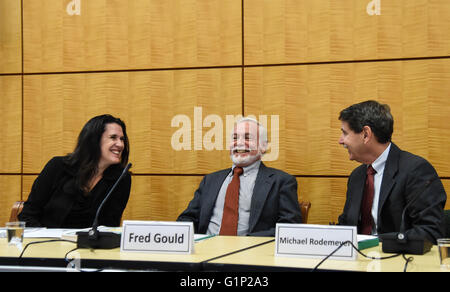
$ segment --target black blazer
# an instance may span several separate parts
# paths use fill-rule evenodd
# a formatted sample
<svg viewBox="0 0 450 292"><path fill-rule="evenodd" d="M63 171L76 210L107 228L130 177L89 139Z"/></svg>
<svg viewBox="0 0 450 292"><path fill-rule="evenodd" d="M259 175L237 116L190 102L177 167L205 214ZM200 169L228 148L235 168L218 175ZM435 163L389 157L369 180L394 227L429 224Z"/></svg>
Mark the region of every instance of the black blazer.
<svg viewBox="0 0 450 292"><path fill-rule="evenodd" d="M75 177L76 171L65 164L62 157L54 157L49 161L33 184L31 191L22 211L19 215L19 219L26 222L27 227L65 228L64 223L72 208L77 197L82 192L75 185ZM120 226L121 217L128 201L131 185L131 176L128 172L118 185L104 206L99 216L99 224L107 226ZM101 180L96 185L89 195L95 198L91 207L90 214L93 221L98 207L124 168L118 165L113 165L106 169Z"/></svg>
<svg viewBox="0 0 450 292"><path fill-rule="evenodd" d="M297 182L294 177L282 171L272 168L267 167L261 162L259 169L254 188L251 204L248 235L253 236L275 236L275 223L301 223L301 212L299 206L297 192ZM207 230L220 189L227 176L231 171L231 167L205 176L200 184L186 210L178 217L177 221L190 221L194 223L194 228L196 233L205 234Z"/></svg>
<svg viewBox="0 0 450 292"><path fill-rule="evenodd" d="M446 201L446 194L442 184L433 166L423 158L401 150L392 142L386 163L381 185L379 201L377 229L378 234L393 232L399 232L402 213L407 203L411 201L414 190L422 188L429 181L433 180L429 186L407 210L405 217L406 235L418 236L428 239L433 242L438 238L442 237L442 225L443 211ZM347 191L347 197L343 212L339 219L339 224L344 225L359 226L360 210L366 177L366 165L361 165L352 172L348 180Z"/></svg>

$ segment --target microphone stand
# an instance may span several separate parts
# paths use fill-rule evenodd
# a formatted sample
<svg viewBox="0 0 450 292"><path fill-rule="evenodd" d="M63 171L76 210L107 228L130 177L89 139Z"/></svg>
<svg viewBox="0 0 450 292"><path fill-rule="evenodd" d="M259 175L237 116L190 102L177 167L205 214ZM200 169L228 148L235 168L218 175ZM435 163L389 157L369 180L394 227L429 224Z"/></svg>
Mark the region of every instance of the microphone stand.
<svg viewBox="0 0 450 292"><path fill-rule="evenodd" d="M423 187L418 189L413 195L411 201L407 203L402 213L401 222L399 232L393 232L389 233L379 234L379 237L382 242L382 251L386 253L396 253L411 254L422 255L429 251L433 245L428 239L420 237L416 235L406 235L405 218L406 210L416 201L417 201L420 196L432 183L436 178L433 178L425 183Z"/></svg>
<svg viewBox="0 0 450 292"><path fill-rule="evenodd" d="M130 162L125 168L102 202L97 210L92 227L88 232L84 231L77 232L77 247L80 248L107 249L111 249L115 248L120 247L120 243L121 235L117 233L113 232L102 232L98 231L98 218L101 211L105 203L109 198L116 187L123 177L131 167L132 165Z"/></svg>

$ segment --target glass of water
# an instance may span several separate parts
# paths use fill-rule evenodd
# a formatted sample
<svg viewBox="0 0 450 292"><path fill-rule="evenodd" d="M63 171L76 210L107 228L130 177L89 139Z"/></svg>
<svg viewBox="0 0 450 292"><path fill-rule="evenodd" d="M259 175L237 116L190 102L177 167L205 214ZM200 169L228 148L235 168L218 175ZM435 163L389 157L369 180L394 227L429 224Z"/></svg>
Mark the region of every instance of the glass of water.
<svg viewBox="0 0 450 292"><path fill-rule="evenodd" d="M443 238L441 239L437 239L438 247L439 248L440 262L441 268L450 269L450 254L449 256L450 248L450 238Z"/></svg>
<svg viewBox="0 0 450 292"><path fill-rule="evenodd" d="M14 245L18 246L22 245L24 234L25 226L25 222L17 221L19 222L7 222L6 225L6 229L7 241L9 245Z"/></svg>

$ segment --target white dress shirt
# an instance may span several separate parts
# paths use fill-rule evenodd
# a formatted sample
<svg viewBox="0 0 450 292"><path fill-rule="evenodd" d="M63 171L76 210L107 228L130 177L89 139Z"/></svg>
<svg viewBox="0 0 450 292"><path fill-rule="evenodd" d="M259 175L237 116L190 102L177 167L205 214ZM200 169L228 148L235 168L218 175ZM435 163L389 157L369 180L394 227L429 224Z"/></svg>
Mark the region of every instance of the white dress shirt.
<svg viewBox="0 0 450 292"><path fill-rule="evenodd" d="M378 211L379 205L380 192L382 181L384 171L391 145L390 142L388 146L385 150L371 165L377 173L374 176L374 198L372 208L372 216L375 223L372 232L375 236L377 233Z"/></svg>

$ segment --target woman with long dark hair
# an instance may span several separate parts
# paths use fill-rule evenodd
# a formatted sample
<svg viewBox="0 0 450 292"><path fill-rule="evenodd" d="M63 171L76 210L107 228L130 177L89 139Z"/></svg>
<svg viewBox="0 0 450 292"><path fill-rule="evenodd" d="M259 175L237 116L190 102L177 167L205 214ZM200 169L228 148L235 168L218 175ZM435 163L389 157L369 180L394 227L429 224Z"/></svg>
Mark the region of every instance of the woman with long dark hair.
<svg viewBox="0 0 450 292"><path fill-rule="evenodd" d="M96 211L100 204L119 176L128 162L129 152L129 143L126 131L126 127L123 121L110 115L99 115L88 121L80 132L75 150L66 156L52 158L46 165L34 183L28 198L24 205L23 211L19 215L19 219L26 222L26 226L39 226L51 228L86 228L92 226ZM121 217L129 198L131 183L131 175L127 172L103 207L99 217L99 224L107 226L120 226Z"/></svg>

